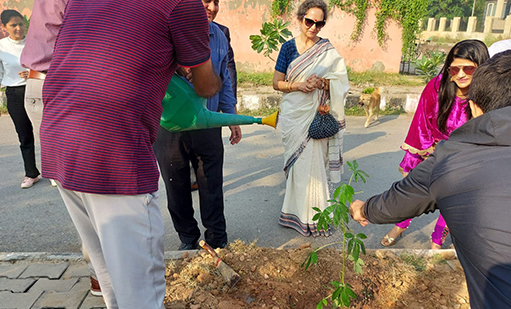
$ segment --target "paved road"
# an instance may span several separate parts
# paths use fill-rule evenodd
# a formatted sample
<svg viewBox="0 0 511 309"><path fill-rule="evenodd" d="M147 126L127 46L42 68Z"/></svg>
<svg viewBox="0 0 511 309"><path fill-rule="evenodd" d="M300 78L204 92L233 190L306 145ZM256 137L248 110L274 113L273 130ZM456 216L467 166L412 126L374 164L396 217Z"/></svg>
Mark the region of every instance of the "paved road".
<svg viewBox="0 0 511 309"><path fill-rule="evenodd" d="M268 127L252 125L243 127L243 138L240 144L234 146L228 145L228 130L224 129L225 156L224 179L225 205L229 240L241 239L246 242L256 241L259 246L274 247L294 246L310 241L314 247L337 240L340 233L328 238L304 238L293 230L281 227L277 222L285 190L285 180L283 170L283 151L279 131ZM79 252L80 245L77 234L56 188L51 187L49 180L44 179L29 189L20 189L20 183L24 176L19 148L13 125L9 116L1 115L0 123L0 252L52 252L56 253ZM346 160L358 160L360 167L370 175L367 184L355 185L355 191L365 191L356 197L363 199L387 189L393 181L400 179L397 167L404 153L398 148L404 139L411 119L410 115L382 117L368 128L363 128L365 117L348 117L344 147ZM416 219L394 248L429 248L429 239L437 214L431 214ZM165 250L176 250L180 242L174 230L166 206L163 183L160 179L160 203L165 223ZM371 226L364 229L357 224L352 224L354 230L364 232L368 237L366 244L367 248L380 248L379 240L392 226ZM348 181L349 176L346 172L342 181ZM197 192L193 199L197 201Z"/></svg>

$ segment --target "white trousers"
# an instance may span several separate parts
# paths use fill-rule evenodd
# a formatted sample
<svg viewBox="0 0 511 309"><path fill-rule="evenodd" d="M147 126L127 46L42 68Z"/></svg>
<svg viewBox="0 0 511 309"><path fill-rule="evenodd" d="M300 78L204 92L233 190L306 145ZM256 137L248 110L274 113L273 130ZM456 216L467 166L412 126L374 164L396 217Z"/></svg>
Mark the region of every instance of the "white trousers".
<svg viewBox="0 0 511 309"><path fill-rule="evenodd" d="M33 126L33 130L35 138L37 143L39 143L39 132L42 119L43 107L42 95L42 91L44 80L36 79L27 79L26 87L25 92L25 108L28 116Z"/></svg>
<svg viewBox="0 0 511 309"><path fill-rule="evenodd" d="M40 139L40 135L39 133L42 120L43 107L42 94L42 88L45 80L35 79L28 79L26 84L25 97L25 108L28 116L32 123L35 140L37 147L39 147ZM90 271L93 278L97 279L94 269L91 263L87 252L84 246L82 244L82 253Z"/></svg>
<svg viewBox="0 0 511 309"><path fill-rule="evenodd" d="M65 189L58 182L58 187L72 220L88 252L102 290L104 299L108 309L163 309L163 301L165 294L165 273L163 239L164 231L162 218L156 193L152 194L128 195L106 195L77 192Z"/></svg>

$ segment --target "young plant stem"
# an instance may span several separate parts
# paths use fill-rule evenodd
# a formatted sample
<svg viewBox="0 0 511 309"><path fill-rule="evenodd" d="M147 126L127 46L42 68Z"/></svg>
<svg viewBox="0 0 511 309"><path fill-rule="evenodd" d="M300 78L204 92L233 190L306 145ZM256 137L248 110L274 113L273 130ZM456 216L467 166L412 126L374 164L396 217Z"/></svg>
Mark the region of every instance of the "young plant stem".
<svg viewBox="0 0 511 309"><path fill-rule="evenodd" d="M343 260L342 265L341 282L344 287L345 266L346 253L345 250L345 224L343 220L342 222L342 227L343 237L342 246Z"/></svg>

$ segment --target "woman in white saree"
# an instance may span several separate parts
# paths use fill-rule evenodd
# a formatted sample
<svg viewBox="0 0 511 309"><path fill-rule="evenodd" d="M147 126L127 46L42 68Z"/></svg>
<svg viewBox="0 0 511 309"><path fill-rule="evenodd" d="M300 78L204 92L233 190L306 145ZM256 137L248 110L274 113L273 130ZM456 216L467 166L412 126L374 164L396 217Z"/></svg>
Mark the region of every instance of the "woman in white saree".
<svg viewBox="0 0 511 309"><path fill-rule="evenodd" d="M345 129L344 106L345 98L349 88L349 83L346 68L343 59L327 39L319 38L317 34L325 24L327 13L327 5L321 0L306 0L299 7L297 16L301 27L300 35L283 44L278 58L273 81L274 88L283 92L279 124L285 149L286 193L278 224L295 229L304 236L329 236L333 231L317 230L317 225L311 220L315 213L313 206L323 210L328 206L329 194L327 171L330 171L330 181L335 183L340 182L342 171L342 140ZM313 139L309 137L308 129L319 108L323 110L325 105L329 107L330 112L339 123L339 132L330 138L320 139Z"/></svg>

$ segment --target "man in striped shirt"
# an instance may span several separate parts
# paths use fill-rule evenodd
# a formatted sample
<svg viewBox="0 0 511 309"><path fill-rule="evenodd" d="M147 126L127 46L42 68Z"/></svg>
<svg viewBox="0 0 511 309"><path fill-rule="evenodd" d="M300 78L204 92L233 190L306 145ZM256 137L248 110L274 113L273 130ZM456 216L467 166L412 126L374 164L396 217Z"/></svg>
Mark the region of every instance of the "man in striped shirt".
<svg viewBox="0 0 511 309"><path fill-rule="evenodd" d="M70 215L89 254L99 280L107 308L162 309L165 289L163 254L163 225L157 197L159 175L152 147L155 141L162 109L161 102L170 79L177 65L192 68L195 89L198 94L207 97L216 93L222 84L212 68L208 43L208 22L199 0L69 0L51 64L43 88L44 113L41 128L41 145L43 177L55 179Z"/></svg>

